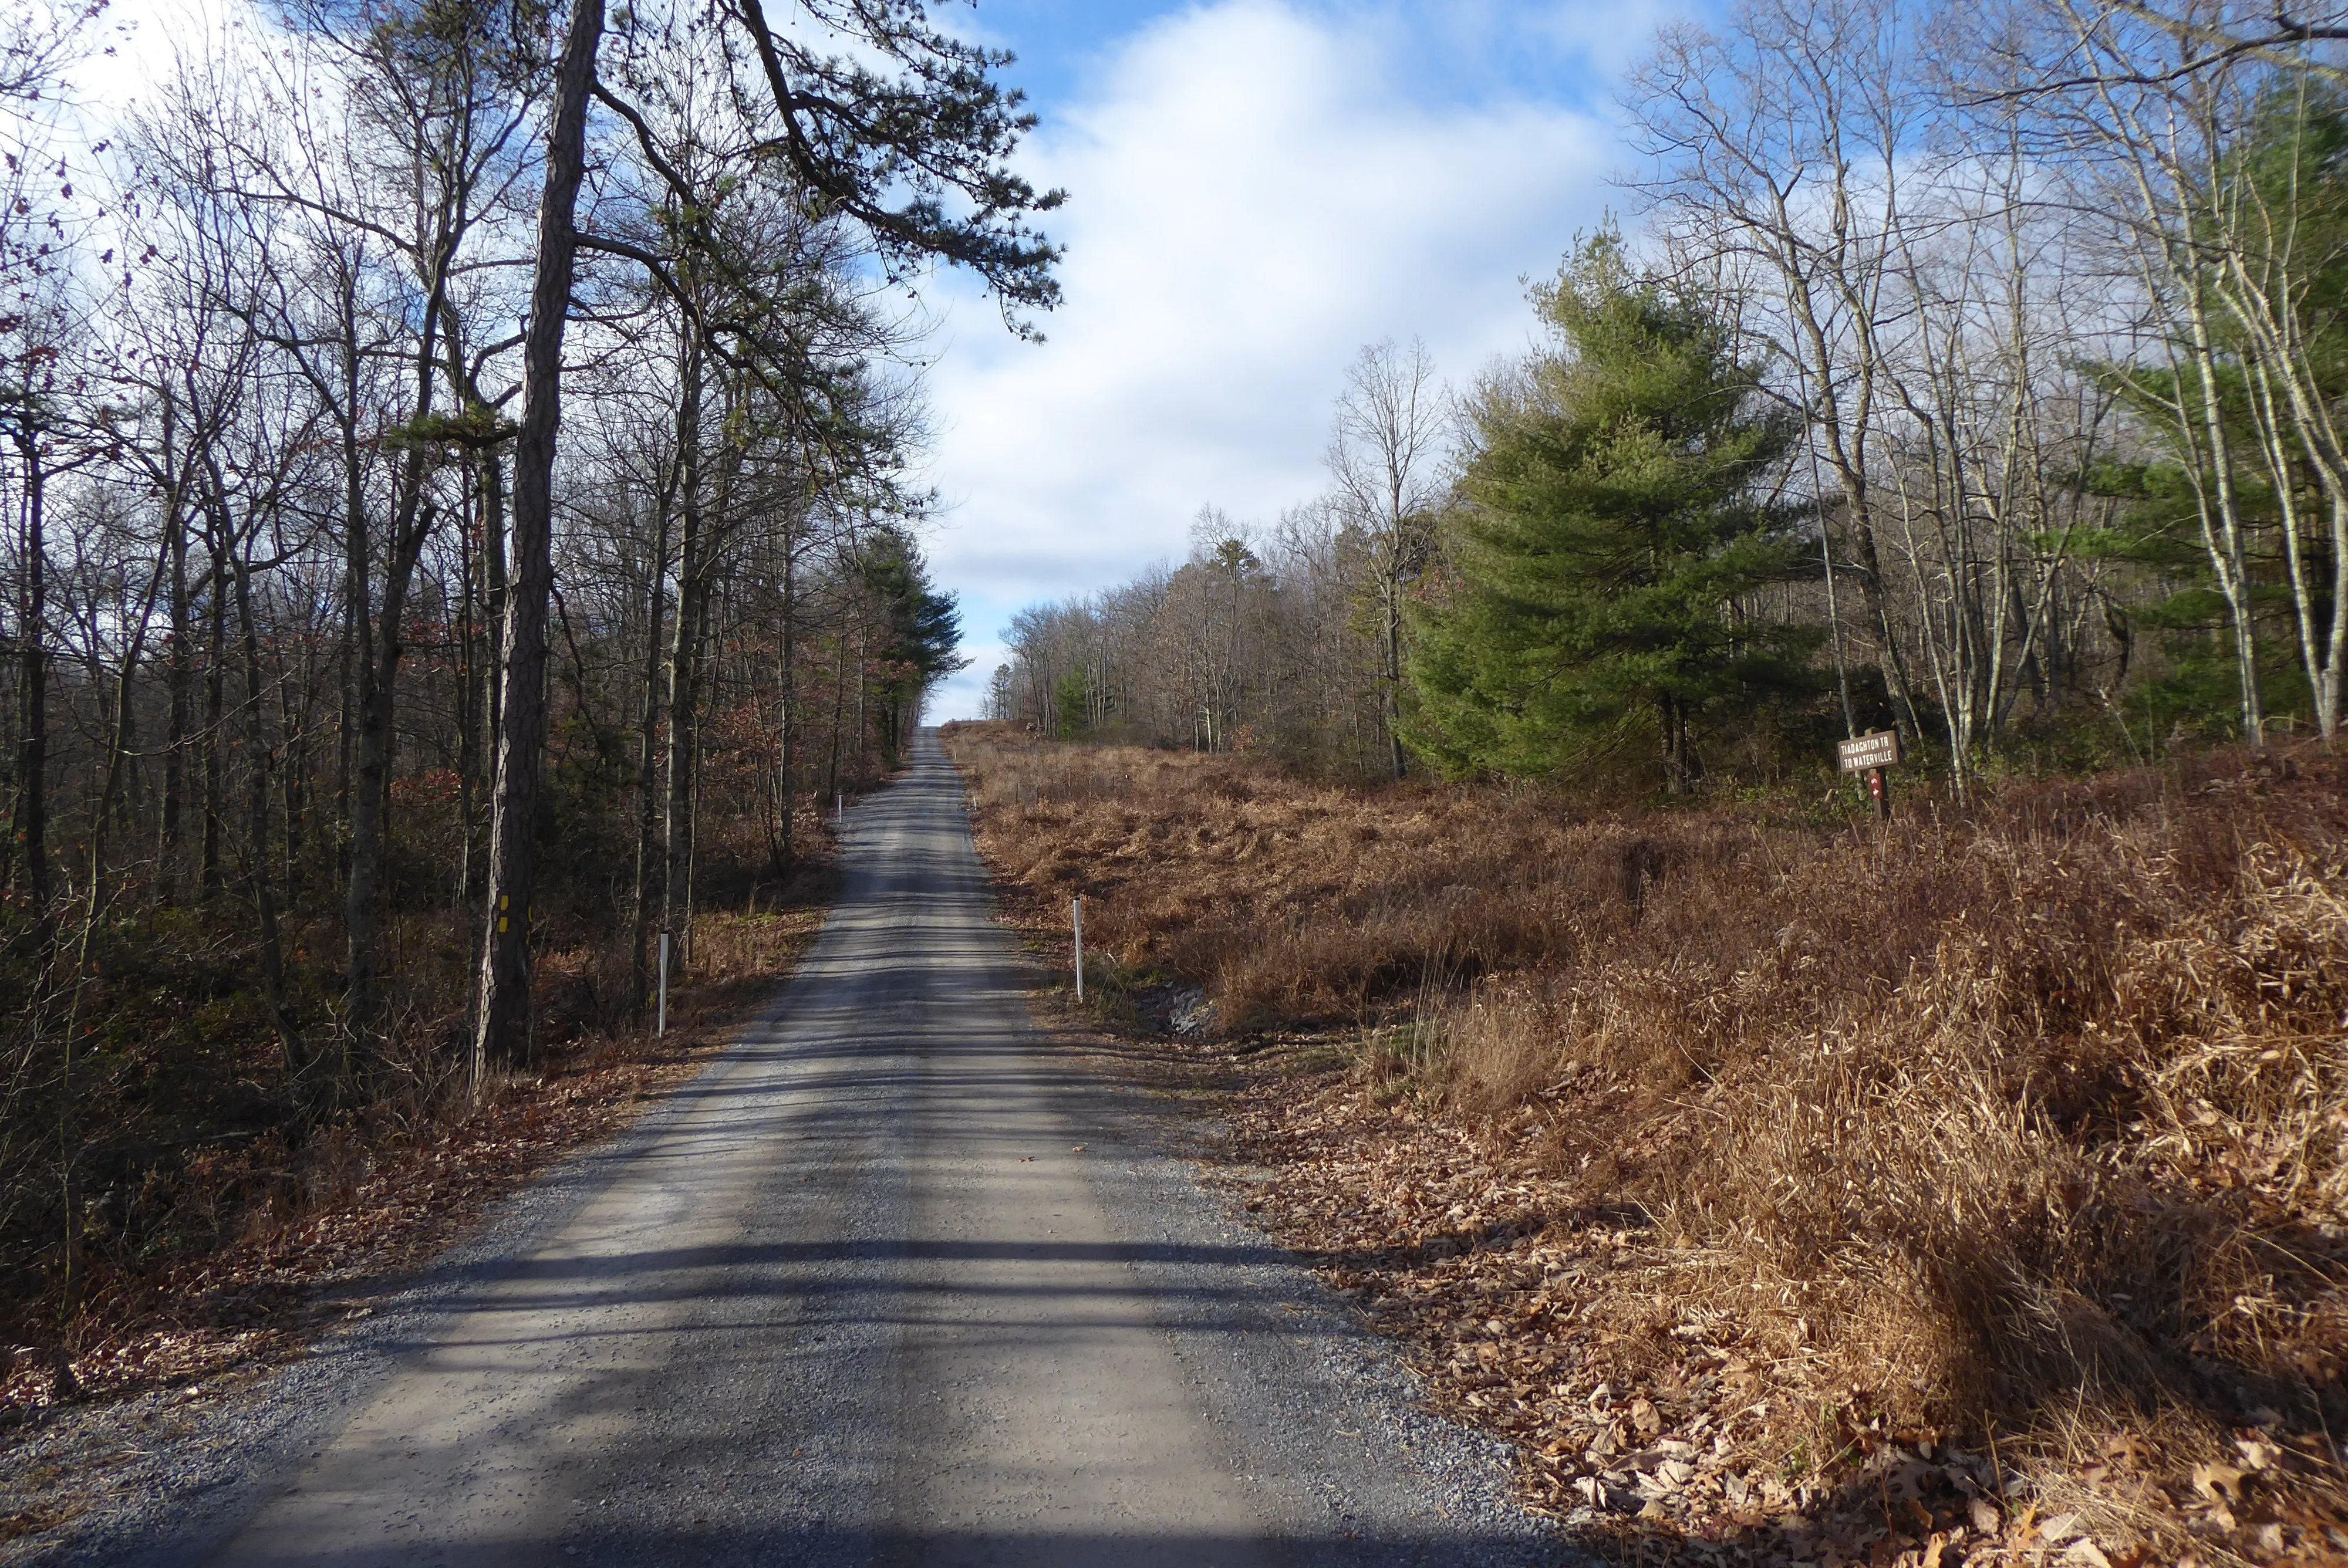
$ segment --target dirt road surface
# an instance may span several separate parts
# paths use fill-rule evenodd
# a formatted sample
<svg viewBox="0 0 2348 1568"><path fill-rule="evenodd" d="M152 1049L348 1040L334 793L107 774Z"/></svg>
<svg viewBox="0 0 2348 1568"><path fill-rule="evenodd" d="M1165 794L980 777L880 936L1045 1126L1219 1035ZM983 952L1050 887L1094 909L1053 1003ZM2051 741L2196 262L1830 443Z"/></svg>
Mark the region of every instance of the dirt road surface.
<svg viewBox="0 0 2348 1568"><path fill-rule="evenodd" d="M953 769L925 732L908 777L849 814L844 896L819 941L763 1024L613 1146L575 1162L437 1274L233 1408L184 1430L133 1488L93 1511L65 1561L321 1568L675 1563L1201 1565L1557 1563L1571 1553L1507 1504L1501 1460L1489 1446L1415 1410L1410 1385L1284 1255L1233 1223L1168 1144L1175 1117L1046 1040L1028 1013L1020 956L997 925Z"/></svg>

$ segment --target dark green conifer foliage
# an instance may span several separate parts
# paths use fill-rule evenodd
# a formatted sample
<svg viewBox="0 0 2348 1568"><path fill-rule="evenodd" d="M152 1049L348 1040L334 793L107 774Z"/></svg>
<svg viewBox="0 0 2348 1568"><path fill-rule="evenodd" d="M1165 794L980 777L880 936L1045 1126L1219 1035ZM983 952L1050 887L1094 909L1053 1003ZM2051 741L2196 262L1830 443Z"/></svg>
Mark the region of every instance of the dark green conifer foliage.
<svg viewBox="0 0 2348 1568"><path fill-rule="evenodd" d="M1730 332L1693 297L1632 272L1615 234L1587 241L1534 301L1559 342L1516 377L1487 388L1470 408L1475 437L1447 544L1451 590L1423 613L1410 675L1421 701L1414 745L1447 772L1548 775L1592 750L1643 738L1658 746L1666 790L1682 794L1698 771L1691 737L1711 718L1814 689L1817 630L1766 623L1739 611L1740 597L1803 574L1802 512L1776 496L1797 426L1760 393L1756 370L1738 361Z"/></svg>
<svg viewBox="0 0 2348 1568"><path fill-rule="evenodd" d="M956 654L960 638L960 610L954 595L935 590L914 542L900 529L885 525L875 529L863 545L862 574L867 588L878 600L888 627L882 641L869 651L877 672L876 692L883 712L880 732L885 763L895 766L899 741L906 734L909 709L936 679L965 667L968 661Z"/></svg>

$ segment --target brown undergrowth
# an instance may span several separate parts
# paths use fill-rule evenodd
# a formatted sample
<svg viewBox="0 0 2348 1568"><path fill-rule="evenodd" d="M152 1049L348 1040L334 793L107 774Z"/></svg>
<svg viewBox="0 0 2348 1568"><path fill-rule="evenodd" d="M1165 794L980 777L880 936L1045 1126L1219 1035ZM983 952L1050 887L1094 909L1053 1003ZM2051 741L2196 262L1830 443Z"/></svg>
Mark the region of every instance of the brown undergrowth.
<svg viewBox="0 0 2348 1568"><path fill-rule="evenodd" d="M828 911L837 877L828 847L817 847L787 892L757 905L697 915L691 967L671 989L668 1035L658 1040L626 1016L627 957L604 943L554 948L539 960L542 1048L530 1071L492 1080L477 1107L444 1096L381 1102L312 1134L295 1150L269 1136L188 1161L168 1194L180 1229L221 1235L159 1269L88 1252L83 1296L64 1332L34 1322L10 1329L43 1349L18 1352L0 1386L0 1425L18 1424L60 1400L104 1402L169 1385L200 1385L295 1354L321 1324L369 1311L366 1296L455 1240L496 1201L532 1180L562 1156L623 1126L645 1102L692 1076L771 995L813 940ZM44 1522L37 1512L0 1521L0 1540ZM454 1020L425 1020L411 1033L437 1040ZM418 1073L447 1077L446 1064L418 1067Z"/></svg>
<svg viewBox="0 0 2348 1568"><path fill-rule="evenodd" d="M1585 816L1565 797L1525 787L1332 787L1252 760L1039 744L997 727L955 732L986 854L1039 932L1082 892L1099 1018L1245 1071L1231 1112L1243 1155L1278 1173L1248 1203L1414 1349L1441 1401L1517 1442L1529 1493L1639 1557L1838 1562L2325 1562L2348 1556L2340 1377L2348 1316L2348 771L2332 757L2221 755L2077 782L2006 782L1964 803L1918 800L1888 830L1780 804Z"/></svg>

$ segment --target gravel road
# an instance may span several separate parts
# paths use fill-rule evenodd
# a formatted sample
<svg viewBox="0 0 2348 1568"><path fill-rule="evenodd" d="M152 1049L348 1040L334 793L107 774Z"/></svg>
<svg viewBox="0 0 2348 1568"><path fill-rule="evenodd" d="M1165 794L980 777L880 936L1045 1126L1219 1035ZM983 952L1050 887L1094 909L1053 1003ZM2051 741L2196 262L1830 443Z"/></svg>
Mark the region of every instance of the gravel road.
<svg viewBox="0 0 2348 1568"><path fill-rule="evenodd" d="M1576 1553L1509 1504L1498 1448L1419 1411L1410 1380L1307 1276L1200 1186L1171 1114L1047 1042L1027 1011L1020 958L998 926L953 768L924 732L909 776L848 815L843 897L816 947L761 1025L613 1144L575 1160L517 1201L437 1270L236 1399L184 1410L167 1399L81 1416L51 1439L58 1463L89 1448L92 1422L139 1423L111 1485L46 1561L138 1564L1510 1564L1574 1561Z"/></svg>

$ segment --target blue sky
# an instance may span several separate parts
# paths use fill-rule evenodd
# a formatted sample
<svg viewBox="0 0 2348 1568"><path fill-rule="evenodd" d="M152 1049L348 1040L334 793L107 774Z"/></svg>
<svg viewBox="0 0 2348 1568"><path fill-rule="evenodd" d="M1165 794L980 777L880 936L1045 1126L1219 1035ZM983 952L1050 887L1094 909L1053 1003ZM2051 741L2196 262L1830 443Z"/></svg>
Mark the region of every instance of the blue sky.
<svg viewBox="0 0 2348 1568"><path fill-rule="evenodd" d="M1610 74L1621 56L1621 23L1643 15L1641 5L1469 0L1442 5L1364 5L1326 0L1282 7L1301 19L1335 30L1408 41L1411 50L1400 90L1425 101L1476 103L1504 93L1545 99L1601 97L1611 89ZM1144 0L981 0L974 5L948 3L937 15L958 29L1012 49L1020 58L1007 77L1039 104L1063 105L1086 97L1100 67L1148 26L1224 7L1210 5L1172 5Z"/></svg>
<svg viewBox="0 0 2348 1568"><path fill-rule="evenodd" d="M961 596L971 668L932 701L932 719L974 714L1007 618L1023 604L1103 588L1182 550L1202 504L1258 522L1319 492L1330 408L1347 363L1365 342L1423 338L1446 374L1461 383L1531 340L1522 281L1551 271L1571 239L1622 203L1607 179L1622 165L1614 84L1680 0L1353 5L1343 0L1216 0L1177 6L1130 0L981 0L975 10L941 8L941 17L1019 55L1007 77L1026 90L1041 121L1020 159L1032 179L1070 192L1050 230L1068 245L1063 308L1046 320L1041 347L1010 340L991 308L949 281L929 395L938 437L926 476L948 504L929 547L940 585Z"/></svg>
<svg viewBox="0 0 2348 1568"><path fill-rule="evenodd" d="M935 695L932 719L976 714L1009 617L1023 605L1107 587L1185 550L1192 518L1210 503L1241 522L1263 523L1320 492L1330 410L1347 364L1365 343L1423 339L1444 374L1460 384L1533 339L1524 281L1550 272L1573 238L1623 204L1608 178L1624 165L1615 84L1667 19L1717 0L935 0L937 21L1018 55L1007 73L1041 120L1018 158L1031 179L1070 194L1047 228L1067 246L1062 308L1043 321L1044 344L1016 342L964 279L933 279L935 329L925 390L936 438L922 475L945 503L927 545L939 585L960 597L971 668ZM90 86L109 103L163 68L175 18L203 15L206 0L113 0L108 39L124 49Z"/></svg>

